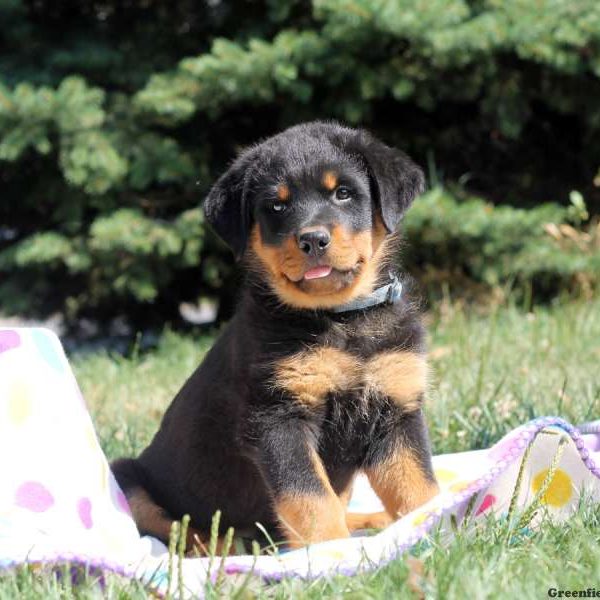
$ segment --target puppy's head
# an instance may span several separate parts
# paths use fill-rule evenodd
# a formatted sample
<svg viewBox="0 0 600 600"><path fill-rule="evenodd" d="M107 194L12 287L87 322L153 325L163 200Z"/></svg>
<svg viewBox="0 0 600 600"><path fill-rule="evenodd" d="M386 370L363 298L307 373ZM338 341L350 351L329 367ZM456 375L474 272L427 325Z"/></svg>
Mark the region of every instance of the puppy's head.
<svg viewBox="0 0 600 600"><path fill-rule="evenodd" d="M331 308L372 292L391 235L395 232L404 212L423 188L423 172L404 154L383 144L364 131L347 128L333 123L315 122L293 127L245 151L216 183L206 199L205 208L207 219L223 239L230 245L238 259L244 258L249 268L260 271L279 298L286 304L299 308Z"/></svg>

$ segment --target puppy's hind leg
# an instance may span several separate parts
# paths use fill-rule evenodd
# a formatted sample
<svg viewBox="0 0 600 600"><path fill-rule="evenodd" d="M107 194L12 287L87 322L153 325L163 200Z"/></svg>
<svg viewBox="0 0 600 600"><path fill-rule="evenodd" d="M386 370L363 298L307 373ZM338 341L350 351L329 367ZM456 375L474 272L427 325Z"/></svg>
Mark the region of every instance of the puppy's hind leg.
<svg viewBox="0 0 600 600"><path fill-rule="evenodd" d="M139 468L134 459L120 459L111 463L111 468L128 501L134 521L141 535L148 535L157 538L168 546L170 537L172 525L175 520L161 507L155 502L143 486L142 477L139 472ZM189 526L186 537L186 553L190 556L207 556L210 544L210 535ZM217 540L216 551L217 555L222 555L224 548L224 541L221 535ZM229 549L231 555L234 549Z"/></svg>
<svg viewBox="0 0 600 600"><path fill-rule="evenodd" d="M385 511L379 511L381 512L369 513L346 513L346 522L348 529L352 532L365 529L383 529L390 525L393 521L390 515Z"/></svg>
<svg viewBox="0 0 600 600"><path fill-rule="evenodd" d="M111 468L116 479L123 491L129 504L133 518L141 535L151 535L168 544L173 520L151 497L143 486L139 469L134 459L120 459L111 463Z"/></svg>

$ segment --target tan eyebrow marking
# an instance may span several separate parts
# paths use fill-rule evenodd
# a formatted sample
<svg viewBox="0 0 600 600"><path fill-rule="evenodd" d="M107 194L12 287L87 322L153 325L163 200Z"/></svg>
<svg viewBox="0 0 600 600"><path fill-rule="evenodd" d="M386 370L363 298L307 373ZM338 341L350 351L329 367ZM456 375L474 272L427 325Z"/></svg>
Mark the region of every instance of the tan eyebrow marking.
<svg viewBox="0 0 600 600"><path fill-rule="evenodd" d="M277 189L277 196L280 201L285 201L289 200L291 194L290 191L289 187L285 184L278 184Z"/></svg>
<svg viewBox="0 0 600 600"><path fill-rule="evenodd" d="M338 179L336 174L332 171L325 171L322 178L322 184L327 190L332 191L337 187L338 183Z"/></svg>

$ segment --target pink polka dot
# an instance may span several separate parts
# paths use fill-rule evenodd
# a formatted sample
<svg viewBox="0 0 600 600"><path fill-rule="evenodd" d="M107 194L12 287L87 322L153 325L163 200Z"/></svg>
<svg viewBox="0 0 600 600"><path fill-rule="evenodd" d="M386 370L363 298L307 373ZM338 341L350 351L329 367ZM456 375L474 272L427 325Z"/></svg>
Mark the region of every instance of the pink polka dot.
<svg viewBox="0 0 600 600"><path fill-rule="evenodd" d="M78 501L77 508L78 514L81 521L83 525L86 529L91 529L93 525L92 515L91 514L92 506L91 502L88 497L83 497Z"/></svg>
<svg viewBox="0 0 600 600"><path fill-rule="evenodd" d="M122 491L118 490L116 493L116 498L118 506L123 512L129 515L131 515L131 511L129 505L125 496Z"/></svg>
<svg viewBox="0 0 600 600"><path fill-rule="evenodd" d="M481 504L477 510L475 514L476 516L484 512L490 508L496 501L498 499L493 495L489 494L484 497L484 498Z"/></svg>
<svg viewBox="0 0 600 600"><path fill-rule="evenodd" d="M4 352L11 349L15 348L21 345L21 339L19 335L16 331L10 330L4 330L0 332L0 353Z"/></svg>
<svg viewBox="0 0 600 600"><path fill-rule="evenodd" d="M54 503L54 499L52 495L40 482L30 481L22 484L17 490L15 497L15 503L19 506L34 512L44 512L50 508Z"/></svg>

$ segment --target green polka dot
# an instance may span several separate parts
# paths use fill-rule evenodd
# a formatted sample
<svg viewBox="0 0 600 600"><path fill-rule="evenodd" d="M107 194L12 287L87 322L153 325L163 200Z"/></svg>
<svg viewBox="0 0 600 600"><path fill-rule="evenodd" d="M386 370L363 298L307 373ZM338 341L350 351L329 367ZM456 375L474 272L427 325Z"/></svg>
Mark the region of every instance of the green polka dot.
<svg viewBox="0 0 600 600"><path fill-rule="evenodd" d="M31 336L38 350L43 358L51 367L60 372L65 372L65 365L61 350L52 333L43 329L33 329L31 332Z"/></svg>

